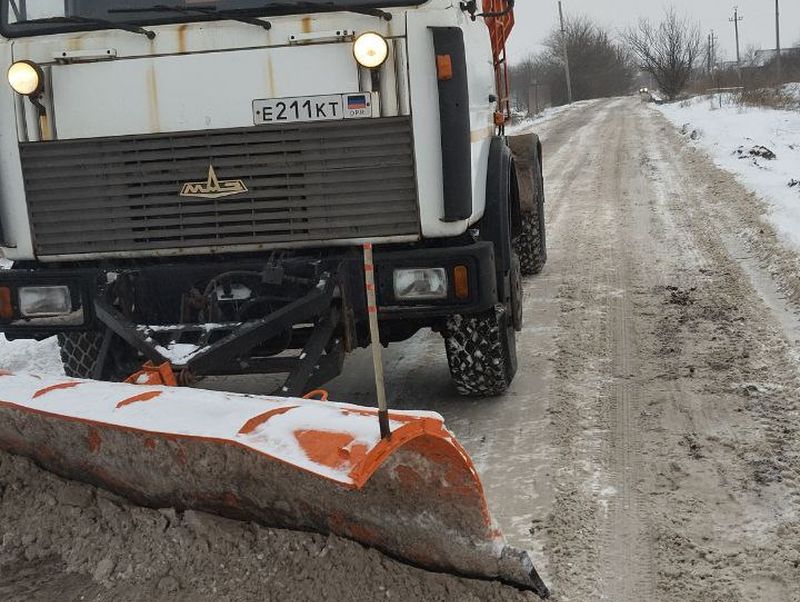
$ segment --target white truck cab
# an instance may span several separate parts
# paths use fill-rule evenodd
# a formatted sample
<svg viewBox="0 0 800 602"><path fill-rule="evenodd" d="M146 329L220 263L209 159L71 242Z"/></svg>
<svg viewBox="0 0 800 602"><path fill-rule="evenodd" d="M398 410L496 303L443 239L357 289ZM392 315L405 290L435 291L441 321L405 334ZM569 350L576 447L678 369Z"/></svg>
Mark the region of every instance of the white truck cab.
<svg viewBox="0 0 800 602"><path fill-rule="evenodd" d="M145 361L170 364L188 381L197 376L246 372L287 372L286 392L298 394L338 373L345 352L368 344L359 244L375 244L377 294L383 342L402 340L425 326L443 332L453 377L462 393L495 395L509 385L515 369L513 332L520 324L519 272L537 272L545 258L542 215L541 150L534 135L510 142L503 134L508 108L503 45L513 23L513 0L453 3L449 0L217 0L176 0L165 5L148 0L0 0L0 64L9 76L0 91L0 250L15 266L0 273L0 331L10 338L59 336L65 368L73 376L122 379Z"/></svg>

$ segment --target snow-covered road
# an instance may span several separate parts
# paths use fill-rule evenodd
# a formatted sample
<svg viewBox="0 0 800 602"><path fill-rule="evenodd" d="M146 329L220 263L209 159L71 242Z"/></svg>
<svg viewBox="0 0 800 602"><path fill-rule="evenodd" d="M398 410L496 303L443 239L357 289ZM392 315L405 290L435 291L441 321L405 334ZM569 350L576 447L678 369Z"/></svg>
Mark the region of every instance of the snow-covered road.
<svg viewBox="0 0 800 602"><path fill-rule="evenodd" d="M441 412L478 464L495 517L513 544L531 549L557 600L800 600L797 562L800 557L800 376L795 349L800 327L793 310L800 307L799 258L776 234L767 215L769 207L695 148L658 113L635 99L616 99L567 112L539 125L544 145L550 261L542 274L526 283L526 323L520 338L520 371L508 395L499 399L476 401L457 398L448 382L439 337L421 334L408 344L390 347L386 356L390 400L399 408L423 407ZM330 386L335 398L370 401L372 389L368 353L351 357L344 375Z"/></svg>

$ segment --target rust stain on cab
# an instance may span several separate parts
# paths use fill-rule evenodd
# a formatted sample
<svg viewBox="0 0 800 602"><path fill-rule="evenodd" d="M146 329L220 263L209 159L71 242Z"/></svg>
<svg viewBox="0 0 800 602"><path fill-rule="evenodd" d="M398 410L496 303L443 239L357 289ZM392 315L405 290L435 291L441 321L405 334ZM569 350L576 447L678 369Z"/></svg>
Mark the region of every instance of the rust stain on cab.
<svg viewBox="0 0 800 602"><path fill-rule="evenodd" d="M182 24L177 28L178 46L178 50L180 53L184 53L187 51L186 32L189 24Z"/></svg>
<svg viewBox="0 0 800 602"><path fill-rule="evenodd" d="M301 18L301 29L302 33L310 33L312 30L312 18L309 16L305 16Z"/></svg>
<svg viewBox="0 0 800 602"><path fill-rule="evenodd" d="M79 34L67 40L67 48L70 50L83 50L83 38L85 34Z"/></svg>
<svg viewBox="0 0 800 602"><path fill-rule="evenodd" d="M276 95L274 72L272 59L272 55L268 51L266 61L266 71L267 83L268 89L266 93L267 97L272 97Z"/></svg>
<svg viewBox="0 0 800 602"><path fill-rule="evenodd" d="M159 114L158 91L157 79L154 62L151 62L147 74L147 88L149 104L150 120L151 131L154 133L160 132L160 119Z"/></svg>

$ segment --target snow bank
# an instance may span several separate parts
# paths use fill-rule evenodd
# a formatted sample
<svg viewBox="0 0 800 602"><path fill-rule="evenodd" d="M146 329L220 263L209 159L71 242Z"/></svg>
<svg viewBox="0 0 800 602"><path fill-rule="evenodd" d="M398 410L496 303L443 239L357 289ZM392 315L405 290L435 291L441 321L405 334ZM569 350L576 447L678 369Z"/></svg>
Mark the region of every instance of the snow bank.
<svg viewBox="0 0 800 602"><path fill-rule="evenodd" d="M0 333L0 368L14 372L35 372L40 374L57 375L64 375L63 366L61 362L56 338L52 337L43 341L29 340L21 340L9 341Z"/></svg>
<svg viewBox="0 0 800 602"><path fill-rule="evenodd" d="M23 340L8 341L4 336L0 334L0 369L16 372L33 372L48 375L64 375L64 370L61 362L56 338L52 337L43 341Z"/></svg>
<svg viewBox="0 0 800 602"><path fill-rule="evenodd" d="M782 90L800 104L800 82L791 82L783 85Z"/></svg>
<svg viewBox="0 0 800 602"><path fill-rule="evenodd" d="M524 132L534 126L537 126L554 118L564 113L578 108L582 108L591 105L600 99L587 100L575 102L571 105L565 105L547 108L536 116L518 119L515 117L511 126L507 128L508 135L515 135Z"/></svg>
<svg viewBox="0 0 800 602"><path fill-rule="evenodd" d="M27 340L9 341L0 333L0 369L19 372L24 371L29 371L43 374L60 375L64 374L55 337L43 341ZM12 262L0 256L0 269L7 269L11 267Z"/></svg>
<svg viewBox="0 0 800 602"><path fill-rule="evenodd" d="M655 107L687 136L689 143L708 152L717 166L736 175L744 185L764 199L770 208L768 217L782 237L800 251L800 111L787 111L761 108L737 107L716 97L698 97L681 103L668 104Z"/></svg>

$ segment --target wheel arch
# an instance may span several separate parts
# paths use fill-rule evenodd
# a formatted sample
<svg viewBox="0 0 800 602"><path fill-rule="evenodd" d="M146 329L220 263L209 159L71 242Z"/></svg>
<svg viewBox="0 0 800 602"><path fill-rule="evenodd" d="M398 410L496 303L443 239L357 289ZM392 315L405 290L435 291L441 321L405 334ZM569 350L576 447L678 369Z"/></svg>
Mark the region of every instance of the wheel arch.
<svg viewBox="0 0 800 602"><path fill-rule="evenodd" d="M534 132L507 137L508 145L512 154L515 176L517 182L518 204L517 210L521 213L535 211L539 193L535 174L541 174L543 166L541 140Z"/></svg>
<svg viewBox="0 0 800 602"><path fill-rule="evenodd" d="M514 216L514 198L519 196L512 190L517 181L514 173L514 160L511 150L503 137L495 136L491 142L488 163L486 189L486 201L484 214L479 226L482 239L493 242L495 247L495 255L498 274L506 274L511 266L511 245Z"/></svg>

